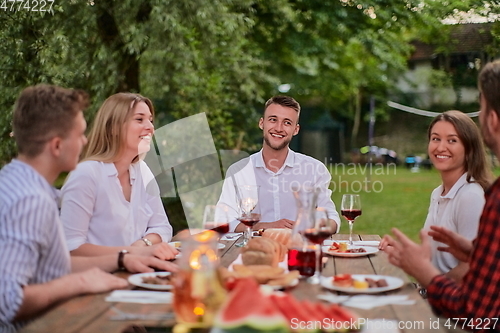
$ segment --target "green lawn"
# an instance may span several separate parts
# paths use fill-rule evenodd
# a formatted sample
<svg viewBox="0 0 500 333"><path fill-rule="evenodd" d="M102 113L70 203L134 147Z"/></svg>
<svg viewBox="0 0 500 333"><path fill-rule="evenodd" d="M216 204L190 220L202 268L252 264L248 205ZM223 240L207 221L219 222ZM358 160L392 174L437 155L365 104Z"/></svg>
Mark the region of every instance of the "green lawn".
<svg viewBox="0 0 500 333"><path fill-rule="evenodd" d="M397 227L413 239L418 241L418 233L425 221L430 200L431 191L440 184L440 176L436 170L424 170L414 173L405 168L373 166L371 176L372 189L366 186L369 173L369 169L363 169L364 167L345 166L345 168L333 165L329 167L332 174L331 188L333 192L332 197L340 214L340 206L342 194L349 193L360 193L363 213L356 221L354 225L354 233L365 234L376 234L383 235L390 232L392 227ZM348 223L343 219L341 233L348 233Z"/></svg>

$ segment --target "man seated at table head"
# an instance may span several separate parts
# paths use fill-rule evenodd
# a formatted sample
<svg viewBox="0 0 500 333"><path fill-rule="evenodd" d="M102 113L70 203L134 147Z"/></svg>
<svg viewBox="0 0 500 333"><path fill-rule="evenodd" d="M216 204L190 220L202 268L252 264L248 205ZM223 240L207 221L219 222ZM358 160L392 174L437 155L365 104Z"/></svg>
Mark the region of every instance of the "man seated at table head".
<svg viewBox="0 0 500 333"><path fill-rule="evenodd" d="M236 220L238 213L235 186L248 185L259 185L258 205L261 213L261 221L254 226L254 230L272 228L293 228L297 214L297 204L293 193L297 188L306 187L320 189L316 207L324 207L327 211L329 218L336 223L338 232L340 225L340 219L332 200L329 188L331 176L324 164L314 158L292 151L289 147L292 137L298 134L300 128L299 123L300 105L293 97L277 95L271 98L265 103L264 113L259 122L259 126L263 133L263 145L260 151L232 165L227 172L219 202L229 207L229 215L231 231L242 232L245 227Z"/></svg>
<svg viewBox="0 0 500 333"><path fill-rule="evenodd" d="M22 91L15 105L13 115L13 128L19 156L0 169L0 332L14 332L25 324L28 319L32 318L55 303L80 294L104 292L128 286L127 281L107 273L119 269L126 269L131 272L149 272L154 267L164 270L176 270L176 266L153 257L139 256L124 253L95 257L70 257L59 217L56 191L51 185L62 172L75 169L82 148L87 142L85 135L86 123L82 113L87 104L87 95L83 92L50 85L36 85Z"/></svg>

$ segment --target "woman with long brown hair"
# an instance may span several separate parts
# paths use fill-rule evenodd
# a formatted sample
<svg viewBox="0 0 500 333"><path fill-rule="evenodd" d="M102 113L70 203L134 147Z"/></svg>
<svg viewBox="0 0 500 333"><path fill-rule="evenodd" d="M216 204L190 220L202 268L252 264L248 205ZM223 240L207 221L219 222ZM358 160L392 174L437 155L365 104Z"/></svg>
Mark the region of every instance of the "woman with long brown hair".
<svg viewBox="0 0 500 333"><path fill-rule="evenodd" d="M172 238L172 229L159 196L148 193L145 178L153 178L149 169L139 157L148 152L154 129L153 124L154 110L152 102L139 94L119 93L109 97L102 105L97 113L88 137L88 143L83 153L83 160L69 176L62 189L61 215L68 247L73 255L98 255L126 250L136 254L153 255L162 259L172 259L178 252L166 243ZM143 177L146 173L151 177Z"/></svg>
<svg viewBox="0 0 500 333"><path fill-rule="evenodd" d="M451 109L435 117L428 128L428 155L434 166L440 173L442 184L433 190L427 217L423 228L427 230L432 226L441 226L458 233L470 240L476 237L479 221L485 201L484 192L491 184L493 176L488 165L485 150L479 129L475 123L465 113ZM459 281L468 268L467 264L460 262L448 252L441 251L437 248L445 245L430 239L432 254L432 263L442 272ZM382 250L388 245L386 237L381 243Z"/></svg>

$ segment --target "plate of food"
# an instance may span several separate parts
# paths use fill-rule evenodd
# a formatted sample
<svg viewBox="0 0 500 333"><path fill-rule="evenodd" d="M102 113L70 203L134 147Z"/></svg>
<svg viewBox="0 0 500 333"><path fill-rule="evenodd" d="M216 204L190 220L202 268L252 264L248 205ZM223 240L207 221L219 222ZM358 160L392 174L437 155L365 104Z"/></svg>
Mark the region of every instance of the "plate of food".
<svg viewBox="0 0 500 333"><path fill-rule="evenodd" d="M379 251L378 247L370 246L351 246L347 244L349 243L343 242L333 242L331 246L323 246L322 249L323 253L334 256L345 257L358 257L373 254Z"/></svg>
<svg viewBox="0 0 500 333"><path fill-rule="evenodd" d="M371 294L389 291L400 288L404 285L404 281L397 277L377 275L349 274L340 274L332 277L321 277L321 285L325 288L332 290L348 293L358 293Z"/></svg>
<svg viewBox="0 0 500 333"><path fill-rule="evenodd" d="M152 272L148 273L135 274L128 277L129 283L136 286L148 289L159 290L170 290L173 288L171 278L171 272Z"/></svg>

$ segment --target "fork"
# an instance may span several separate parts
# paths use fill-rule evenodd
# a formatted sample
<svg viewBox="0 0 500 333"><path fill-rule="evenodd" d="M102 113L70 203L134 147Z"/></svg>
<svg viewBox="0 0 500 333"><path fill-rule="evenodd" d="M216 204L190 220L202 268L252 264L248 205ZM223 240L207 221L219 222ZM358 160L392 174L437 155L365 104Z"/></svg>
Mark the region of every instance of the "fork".
<svg viewBox="0 0 500 333"><path fill-rule="evenodd" d="M175 315L172 313L147 313L149 314L132 313L126 312L119 309L114 306L111 306L111 309L117 313L116 315L110 317L110 320L170 320L175 318Z"/></svg>
<svg viewBox="0 0 500 333"><path fill-rule="evenodd" d="M224 238L228 240L230 240L238 238L242 236L241 234L236 234L238 235L225 235Z"/></svg>

